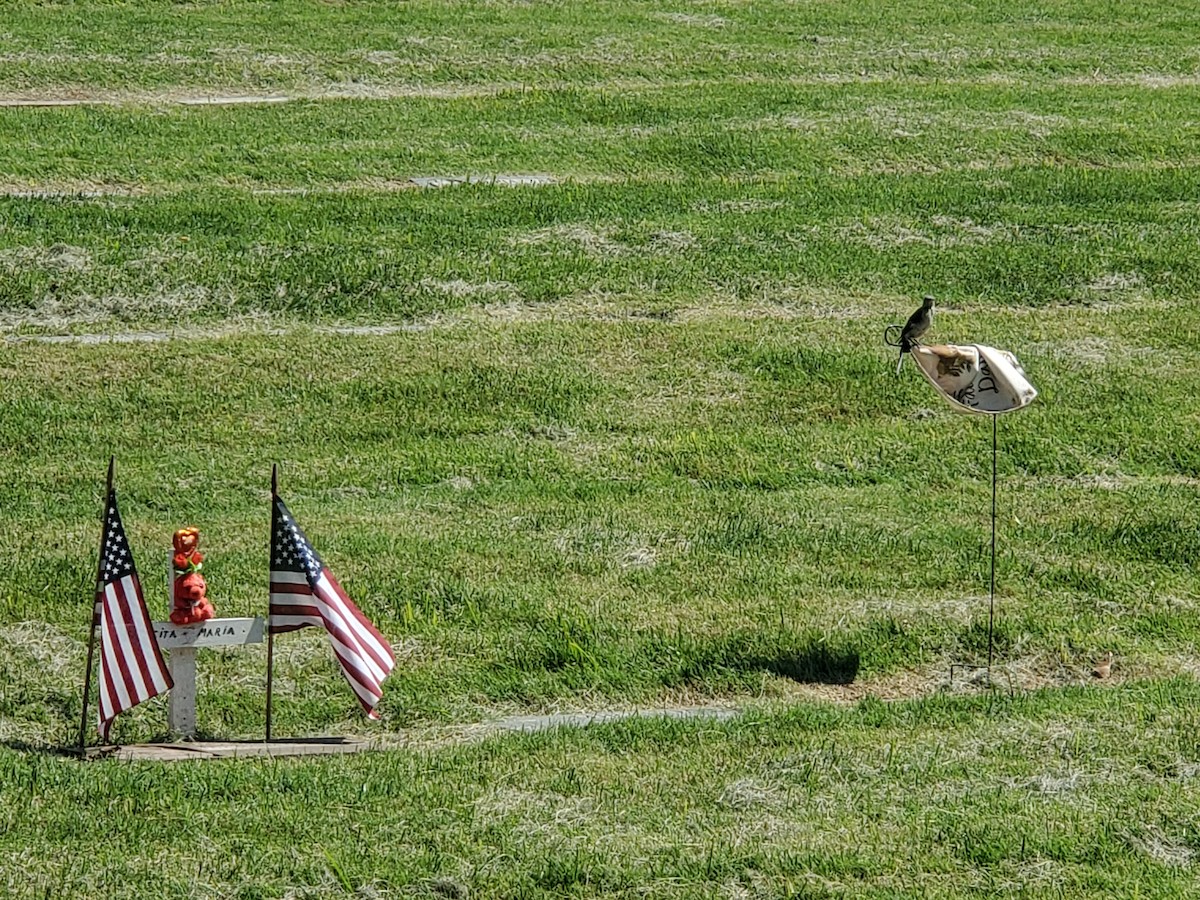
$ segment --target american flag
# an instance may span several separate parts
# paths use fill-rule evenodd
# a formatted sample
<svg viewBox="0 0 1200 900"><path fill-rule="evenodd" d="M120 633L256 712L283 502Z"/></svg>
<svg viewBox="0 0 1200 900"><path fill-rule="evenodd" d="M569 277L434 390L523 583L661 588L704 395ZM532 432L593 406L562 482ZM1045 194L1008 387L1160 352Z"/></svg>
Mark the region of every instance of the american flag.
<svg viewBox="0 0 1200 900"><path fill-rule="evenodd" d="M115 492L110 490L107 500L97 591L95 620L101 632L101 647L99 693L99 731L102 739L107 741L112 722L118 714L171 688L172 681L164 663L143 597L140 584L118 511Z"/></svg>
<svg viewBox="0 0 1200 900"><path fill-rule="evenodd" d="M390 645L347 596L337 581L324 565L280 498L276 496L273 503L270 582L269 633L276 634L314 625L325 629L343 674L369 717L378 718L375 708L382 697L382 681L394 669L395 661Z"/></svg>

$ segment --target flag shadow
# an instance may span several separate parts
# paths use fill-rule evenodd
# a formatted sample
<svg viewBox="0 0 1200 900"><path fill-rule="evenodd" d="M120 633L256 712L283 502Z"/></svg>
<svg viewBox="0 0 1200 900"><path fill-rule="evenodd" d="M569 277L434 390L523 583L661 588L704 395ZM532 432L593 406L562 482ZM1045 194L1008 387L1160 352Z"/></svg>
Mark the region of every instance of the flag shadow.
<svg viewBox="0 0 1200 900"><path fill-rule="evenodd" d="M77 744L66 746L47 744L41 744L18 739L0 740L0 747L22 754L61 757L79 759L79 749Z"/></svg>

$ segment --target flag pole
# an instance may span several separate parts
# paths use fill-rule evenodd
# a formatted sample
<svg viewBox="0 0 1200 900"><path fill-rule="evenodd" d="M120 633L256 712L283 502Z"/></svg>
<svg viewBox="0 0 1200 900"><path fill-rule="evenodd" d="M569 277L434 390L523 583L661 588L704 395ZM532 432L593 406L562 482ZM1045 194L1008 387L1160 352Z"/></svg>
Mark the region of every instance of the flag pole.
<svg viewBox="0 0 1200 900"><path fill-rule="evenodd" d="M267 630L267 668L265 723L265 740L269 742L272 736L272 699L273 677L273 633L270 627L270 605L268 605ZM273 463L271 477L272 509L272 517L274 517L274 507L277 497L277 465ZM270 540L268 549L270 551Z"/></svg>
<svg viewBox="0 0 1200 900"><path fill-rule="evenodd" d="M993 660L994 642L993 634L995 613L996 552L997 484L997 422L999 415L992 415L993 427L992 488L991 533L991 564L988 635L988 681L991 685L991 672Z"/></svg>
<svg viewBox="0 0 1200 900"><path fill-rule="evenodd" d="M82 710L78 750L80 758L84 758L86 743L86 733L88 714L88 704L92 671L97 622L96 605L97 592L94 592L92 610L82 702ZM106 518L108 500L112 492L115 456L111 454L107 471L104 510L101 517L102 523L100 553L97 566L96 585L99 587L103 561L104 522Z"/></svg>

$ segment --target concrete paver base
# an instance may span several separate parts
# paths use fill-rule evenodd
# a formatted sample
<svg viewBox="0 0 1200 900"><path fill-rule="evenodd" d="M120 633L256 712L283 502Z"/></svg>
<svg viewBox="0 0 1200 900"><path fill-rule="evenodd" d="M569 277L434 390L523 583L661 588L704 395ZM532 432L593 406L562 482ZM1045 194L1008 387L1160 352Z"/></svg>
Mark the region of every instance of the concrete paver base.
<svg viewBox="0 0 1200 900"><path fill-rule="evenodd" d="M209 759L263 757L294 757L348 754L384 748L379 742L341 738L318 738L303 740L196 742L185 742L165 744L138 744L98 748L89 751L89 757L106 757L132 761L174 761L192 759Z"/></svg>

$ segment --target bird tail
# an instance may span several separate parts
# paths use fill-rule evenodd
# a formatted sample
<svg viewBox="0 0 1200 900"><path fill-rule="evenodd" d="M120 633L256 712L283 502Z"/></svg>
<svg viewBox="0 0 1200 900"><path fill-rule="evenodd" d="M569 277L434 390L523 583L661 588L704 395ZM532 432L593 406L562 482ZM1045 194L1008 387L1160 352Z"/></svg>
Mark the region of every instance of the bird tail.
<svg viewBox="0 0 1200 900"><path fill-rule="evenodd" d="M898 376L900 372L902 366L905 350L902 348L899 356L895 375Z"/></svg>

